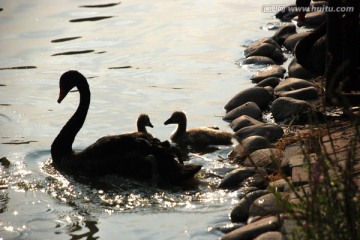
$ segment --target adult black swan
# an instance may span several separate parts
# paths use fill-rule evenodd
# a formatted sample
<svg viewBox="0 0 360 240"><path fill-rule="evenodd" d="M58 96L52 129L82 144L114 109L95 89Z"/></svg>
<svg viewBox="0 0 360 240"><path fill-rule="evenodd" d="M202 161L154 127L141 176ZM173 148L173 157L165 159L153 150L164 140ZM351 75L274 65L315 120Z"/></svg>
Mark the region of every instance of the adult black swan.
<svg viewBox="0 0 360 240"><path fill-rule="evenodd" d="M88 83L85 77L77 71L72 70L66 72L61 76L59 85L60 91L58 102L59 103L63 100L72 88L76 87L80 94L80 102L76 111L64 126L51 145L51 153L53 165L58 169L68 172L78 174L83 174L89 176L96 176L110 174L125 176L144 179L159 177L163 181L176 183L192 177L201 169L201 165L194 165L190 164L184 165L175 160L173 149L160 144L158 139L144 138L137 134L130 133L103 137L82 151L78 152L73 152L72 145L77 134L85 121L90 103L90 91Z"/></svg>

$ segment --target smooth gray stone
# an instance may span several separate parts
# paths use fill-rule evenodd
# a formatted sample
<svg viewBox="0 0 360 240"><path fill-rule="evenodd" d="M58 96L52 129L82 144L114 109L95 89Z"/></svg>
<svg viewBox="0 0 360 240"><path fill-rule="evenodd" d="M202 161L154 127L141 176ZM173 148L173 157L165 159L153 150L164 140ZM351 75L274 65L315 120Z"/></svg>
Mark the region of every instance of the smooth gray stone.
<svg viewBox="0 0 360 240"><path fill-rule="evenodd" d="M247 115L243 115L233 120L229 125L232 129L235 132L244 127L259 124L260 124L264 123L254 118Z"/></svg>
<svg viewBox="0 0 360 240"><path fill-rule="evenodd" d="M239 117L245 115L249 116L255 119L261 119L262 117L262 112L261 110L256 103L252 102L248 102L244 104L241 104L243 105L237 107L226 113L224 117L223 118L224 121L230 122Z"/></svg>
<svg viewBox="0 0 360 240"><path fill-rule="evenodd" d="M293 58L288 67L288 73L289 77L296 78L304 79L309 80L307 79L312 79L317 76L303 67L298 63L296 58Z"/></svg>
<svg viewBox="0 0 360 240"><path fill-rule="evenodd" d="M305 15L305 19L303 22L303 26L314 28L315 28L319 26L325 21L326 21L326 12L310 12L312 13L308 13ZM296 17L293 19L297 21L297 17Z"/></svg>
<svg viewBox="0 0 360 240"><path fill-rule="evenodd" d="M249 209L249 217L260 216L262 217L270 215L277 215L283 212L285 212L284 211L278 203L276 197L273 193L269 193L258 198L252 203Z"/></svg>
<svg viewBox="0 0 360 240"><path fill-rule="evenodd" d="M276 121L281 121L286 119L292 116L297 115L304 113L305 113L311 110L311 107L309 103L303 100L298 100L293 98L287 97L279 97L278 99L274 100L271 106L271 111L273 116Z"/></svg>
<svg viewBox="0 0 360 240"><path fill-rule="evenodd" d="M237 191L237 197L240 199L244 198L247 194L251 193L251 192L259 190L259 189L255 187L251 187L245 186L247 187L243 187L238 190Z"/></svg>
<svg viewBox="0 0 360 240"><path fill-rule="evenodd" d="M226 111L228 112L237 107L248 102L253 102L255 103L262 109L268 106L273 97L268 90L262 87L251 87L241 91L238 93L233 97L231 99L225 106Z"/></svg>
<svg viewBox="0 0 360 240"><path fill-rule="evenodd" d="M283 178L269 183L269 186L266 188L270 191L282 192L286 191L290 189L290 185L289 184L291 181L291 177L289 177L288 180L283 179Z"/></svg>
<svg viewBox="0 0 360 240"><path fill-rule="evenodd" d="M284 132L282 128L279 125L270 123L264 123L262 124L254 125L242 128L235 133L234 137L240 141L241 141L248 137L253 136L255 135L260 136L267 138L270 142L275 142L283 136Z"/></svg>
<svg viewBox="0 0 360 240"><path fill-rule="evenodd" d="M256 86L263 87L269 86L273 88L274 89L280 82L280 78L276 77L269 77L267 78L266 78L262 80L258 83L257 84Z"/></svg>
<svg viewBox="0 0 360 240"><path fill-rule="evenodd" d="M272 65L276 64L271 58L264 56L251 56L242 61L243 66L244 65L250 64L263 65Z"/></svg>
<svg viewBox="0 0 360 240"><path fill-rule="evenodd" d="M230 214L230 217L232 222L246 222L249 216L249 210L251 205L254 201L260 197L269 193L267 190L257 190L249 193L244 196L237 204L233 209Z"/></svg>
<svg viewBox="0 0 360 240"><path fill-rule="evenodd" d="M282 236L281 232L275 231L271 231L264 233L255 238L254 240L282 240Z"/></svg>
<svg viewBox="0 0 360 240"><path fill-rule="evenodd" d="M265 170L261 168L247 167L240 167L236 169L235 169L230 172L226 174L219 184L218 188L223 189L234 189L238 188L242 185L243 181L257 173L263 174L267 174Z"/></svg>
<svg viewBox="0 0 360 240"><path fill-rule="evenodd" d="M291 35L286 38L283 45L287 50L292 51L295 47L298 42L302 39L310 34L312 32L303 32L299 33L296 33Z"/></svg>
<svg viewBox="0 0 360 240"><path fill-rule="evenodd" d="M279 45L282 45L287 37L291 35L296 33L296 26L294 24L290 23L291 24L286 24L281 27L274 33L273 38Z"/></svg>
<svg viewBox="0 0 360 240"><path fill-rule="evenodd" d="M279 49L281 50L281 46L271 37L264 37L262 38L261 38L251 43L249 46L254 45L256 45L262 43L268 43L273 45Z"/></svg>
<svg viewBox="0 0 360 240"><path fill-rule="evenodd" d="M239 160L243 159L253 152L260 149L269 148L271 145L269 141L265 138L261 136L250 136L242 141L236 146L234 148L230 154L229 153L229 157L236 158Z"/></svg>
<svg viewBox="0 0 360 240"><path fill-rule="evenodd" d="M279 85L274 88L275 93L282 91L288 91L303 88L307 87L314 86L314 84L306 80L297 78L288 78L279 83Z"/></svg>
<svg viewBox="0 0 360 240"><path fill-rule="evenodd" d="M247 157L243 163L244 166L253 167L254 167L254 165L258 167L265 167L271 169L277 169L277 163L275 162L273 161L279 161L279 160L281 156L280 152L275 148L266 148L264 149L260 149L253 152Z"/></svg>
<svg viewBox="0 0 360 240"><path fill-rule="evenodd" d="M271 59L277 63L281 63L283 62L285 58L283 52L276 46L270 43L264 42L259 42L250 45L244 50L244 54L246 58L247 58L251 56L263 56L271 58Z"/></svg>
<svg viewBox="0 0 360 240"><path fill-rule="evenodd" d="M311 86L312 87L308 87L289 91L278 92L278 95L281 97L290 97L295 99L304 100L311 100L316 99L319 97L318 92L316 88Z"/></svg>
<svg viewBox="0 0 360 240"><path fill-rule="evenodd" d="M267 217L239 228L227 234L220 239L223 240L240 240L238 239L245 240L250 240L266 232L279 230L280 226L279 218L278 217L270 216L272 217Z"/></svg>
<svg viewBox="0 0 360 240"><path fill-rule="evenodd" d="M283 78L286 71L287 70L283 67L278 65L272 65L268 67L262 70L261 70L255 74L250 78L253 82L258 83L263 80L267 78L272 77Z"/></svg>

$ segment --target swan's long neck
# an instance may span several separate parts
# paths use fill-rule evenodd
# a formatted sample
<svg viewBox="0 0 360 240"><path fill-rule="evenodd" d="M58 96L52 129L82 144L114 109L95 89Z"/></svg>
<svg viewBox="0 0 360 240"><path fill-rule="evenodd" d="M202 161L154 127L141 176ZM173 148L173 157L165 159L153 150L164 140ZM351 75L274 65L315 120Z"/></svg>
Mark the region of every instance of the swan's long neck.
<svg viewBox="0 0 360 240"><path fill-rule="evenodd" d="M138 132L140 132L147 133L146 126L139 121L137 122L137 126Z"/></svg>
<svg viewBox="0 0 360 240"><path fill-rule="evenodd" d="M90 102L90 93L89 86L85 79L85 84L83 82L77 86L80 94L80 100L79 105L76 111L72 117L68 121L57 136L52 144L51 149L52 158L54 162L60 161L63 157L73 153L72 145L77 134L83 125L85 121L87 114Z"/></svg>
<svg viewBox="0 0 360 240"><path fill-rule="evenodd" d="M187 123L186 119L183 120L179 122L178 123L177 129L176 130L172 137L172 139L175 139L181 137L182 135L186 133Z"/></svg>

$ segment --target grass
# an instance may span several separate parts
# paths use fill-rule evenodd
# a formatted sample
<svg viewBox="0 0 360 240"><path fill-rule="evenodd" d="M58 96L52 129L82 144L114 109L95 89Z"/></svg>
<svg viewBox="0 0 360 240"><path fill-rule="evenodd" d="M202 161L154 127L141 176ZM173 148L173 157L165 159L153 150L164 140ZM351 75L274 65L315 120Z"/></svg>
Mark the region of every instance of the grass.
<svg viewBox="0 0 360 240"><path fill-rule="evenodd" d="M308 131L313 133L306 136L306 142L303 138L293 136L288 140L283 140L281 147L282 149L287 142L293 143L297 139L310 144L303 144L302 148L304 156L304 163L308 172L308 179L304 179L307 184L301 185L297 185L288 180L287 176L283 174L283 178L287 181L290 187L284 199L284 194L274 192L280 204L285 210L285 214L295 223L295 227L285 235L287 239L325 239L329 240L334 239L360 239L360 232L356 232L360 227L360 199L359 188L356 184L357 173L353 170L355 162L360 160L360 137L358 121L353 121L351 125L346 127L347 131L338 133L339 138L333 139L334 134L330 134L333 128L327 125L320 131ZM339 149L338 142L339 139L344 140L348 139L348 144ZM349 133L349 129L354 130L353 134L341 135L343 133ZM309 151L315 155L315 158L310 158Z"/></svg>

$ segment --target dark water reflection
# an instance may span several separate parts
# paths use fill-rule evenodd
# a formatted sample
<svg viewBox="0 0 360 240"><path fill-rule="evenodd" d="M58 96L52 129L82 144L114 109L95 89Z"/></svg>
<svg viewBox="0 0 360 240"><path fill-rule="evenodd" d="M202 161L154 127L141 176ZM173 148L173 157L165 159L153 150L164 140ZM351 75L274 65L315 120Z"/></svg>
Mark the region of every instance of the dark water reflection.
<svg viewBox="0 0 360 240"><path fill-rule="evenodd" d="M235 1L135 1L107 3L89 0L80 3L68 0L45 3L39 0L29 1L18 1L6 0L1 3L0 26L0 92L0 157L6 157L10 162L9 166L0 165L0 237L6 239L212 239L220 237L210 228L229 223L228 214L237 198L236 193L220 190L216 188L223 175L235 168L226 158L232 146L197 150L184 149L183 154L189 163L200 164L204 167L196 177L197 181L170 188L156 188L149 183L111 176L95 179L61 174L49 165L50 146L54 138L66 121L74 112L78 103L78 93L72 91L62 105L57 104L59 76L66 70L77 69L88 78L92 92L92 101L86 121L74 143L74 149L83 149L101 136L134 131L135 121L140 113L148 113L155 127L151 133L162 140L167 140L175 128L162 125L175 109L187 111L189 127L217 125L222 130L230 130L222 120L224 103L237 92L252 85L248 79L257 69L241 68L234 63L242 57L243 45L255 39L269 34L259 27L266 21L273 21L272 16L261 13L261 2Z"/></svg>

